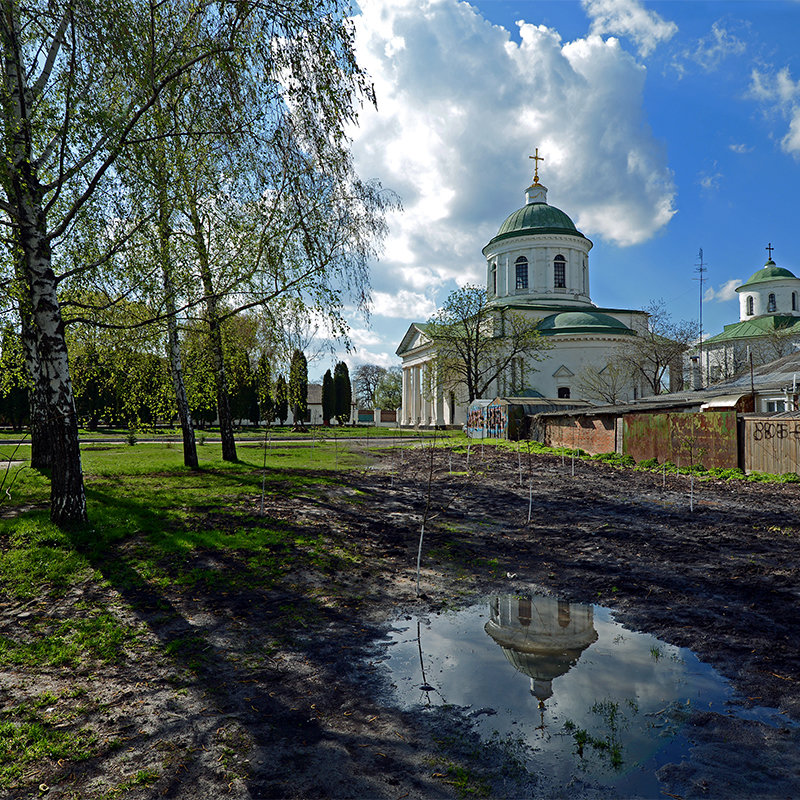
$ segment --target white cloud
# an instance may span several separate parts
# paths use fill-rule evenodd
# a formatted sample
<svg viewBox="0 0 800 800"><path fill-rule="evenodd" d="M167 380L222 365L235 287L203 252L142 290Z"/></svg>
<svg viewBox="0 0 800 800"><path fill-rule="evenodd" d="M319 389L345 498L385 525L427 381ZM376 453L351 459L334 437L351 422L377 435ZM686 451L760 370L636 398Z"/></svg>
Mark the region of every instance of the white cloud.
<svg viewBox="0 0 800 800"><path fill-rule="evenodd" d="M370 350L363 348L355 348L352 352L347 355L345 359L348 363L348 367L351 373L359 364L375 364L387 368L397 366L398 360L394 352L390 353L382 350Z"/></svg>
<svg viewBox="0 0 800 800"><path fill-rule="evenodd" d="M737 154L747 154L753 151L753 147L747 145L743 143L734 143L729 145L729 149L733 152Z"/></svg>
<svg viewBox="0 0 800 800"><path fill-rule="evenodd" d="M380 338L377 333L373 330L365 328L357 328L351 327L349 331L349 336L352 343L356 348L373 346L380 343Z"/></svg>
<svg viewBox="0 0 800 800"><path fill-rule="evenodd" d="M713 23L710 32L705 36L700 38L693 47L684 49L677 54L672 64L682 78L685 73L687 62L692 62L698 65L704 70L710 72L716 70L725 59L731 56L740 56L744 54L747 48L747 43L722 22L718 20ZM738 28L749 27L745 24L739 24Z"/></svg>
<svg viewBox="0 0 800 800"><path fill-rule="evenodd" d="M713 287L709 287L706 291L703 298L705 302L726 302L737 298L736 288L742 285L743 281L740 279L732 279L722 284L716 291Z"/></svg>
<svg viewBox="0 0 800 800"><path fill-rule="evenodd" d="M592 20L591 34L607 34L627 36L637 44L640 55L644 57L654 50L659 43L668 41L677 33L678 27L674 22L666 21L655 12L646 10L639 0L583 0L584 9Z"/></svg>
<svg viewBox="0 0 800 800"><path fill-rule="evenodd" d="M770 109L777 108L788 121L789 127L788 133L781 139L781 145L784 151L791 154L796 158L800 159L800 80L794 81L788 68L786 66L775 74L754 69L751 75L751 82L749 90L750 96L768 105Z"/></svg>
<svg viewBox="0 0 800 800"><path fill-rule="evenodd" d="M372 315L394 318L407 318L425 321L435 312L436 306L433 300L421 294L402 289L394 293L376 291L372 292Z"/></svg>
<svg viewBox="0 0 800 800"><path fill-rule="evenodd" d="M469 4L450 0L370 0L356 19L356 56L374 80L379 111L364 110L360 128L353 132L356 166L362 177L376 177L400 195L405 211L392 215L384 254L373 275L373 315L425 319L434 311L433 299L466 282L485 283L485 267L481 251L507 215L521 206L533 171L527 157L537 145L546 159L539 172L550 189L549 201L566 211L586 235L599 236L622 246L642 242L656 234L672 218L675 191L664 148L655 141L642 112L645 68L613 38L606 41L595 35L564 44L556 31L520 21L518 42L504 29L486 22Z"/></svg>
<svg viewBox="0 0 800 800"><path fill-rule="evenodd" d="M714 191L720 188L719 187L722 179L724 177L722 173L718 171L718 162L714 162L711 169L701 172L698 177L698 182L702 189L708 191Z"/></svg>

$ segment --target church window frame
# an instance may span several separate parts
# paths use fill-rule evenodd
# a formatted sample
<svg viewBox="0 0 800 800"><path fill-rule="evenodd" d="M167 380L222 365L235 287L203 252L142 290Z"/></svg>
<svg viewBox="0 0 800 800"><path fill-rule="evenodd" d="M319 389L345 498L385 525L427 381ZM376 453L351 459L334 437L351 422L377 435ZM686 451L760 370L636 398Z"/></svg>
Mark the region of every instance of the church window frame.
<svg viewBox="0 0 800 800"><path fill-rule="evenodd" d="M566 386L557 387L557 395L558 399L570 399L570 387Z"/></svg>
<svg viewBox="0 0 800 800"><path fill-rule="evenodd" d="M516 290L524 290L528 289L528 259L524 256L519 256L515 261L515 284Z"/></svg>
<svg viewBox="0 0 800 800"><path fill-rule="evenodd" d="M770 293L768 296L767 305L767 312L775 312L777 307L776 302L776 297L774 293Z"/></svg>
<svg viewBox="0 0 800 800"><path fill-rule="evenodd" d="M492 262L490 269L490 290L493 295L497 296L497 266L496 262Z"/></svg>
<svg viewBox="0 0 800 800"><path fill-rule="evenodd" d="M555 256L553 263L553 284L556 289L566 289L566 259L563 255L559 254Z"/></svg>
<svg viewBox="0 0 800 800"><path fill-rule="evenodd" d="M754 313L754 299L752 295L747 297L746 302L746 314L752 316Z"/></svg>
<svg viewBox="0 0 800 800"><path fill-rule="evenodd" d="M791 305L791 310L793 311L797 311L797 292L793 290L792 294Z"/></svg>

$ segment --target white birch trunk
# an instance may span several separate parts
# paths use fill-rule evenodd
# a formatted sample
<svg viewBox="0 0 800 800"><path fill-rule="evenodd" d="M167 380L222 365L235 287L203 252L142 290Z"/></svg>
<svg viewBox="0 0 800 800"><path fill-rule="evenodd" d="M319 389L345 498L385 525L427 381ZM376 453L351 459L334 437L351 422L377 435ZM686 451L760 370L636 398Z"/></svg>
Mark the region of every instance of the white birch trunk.
<svg viewBox="0 0 800 800"><path fill-rule="evenodd" d="M43 192L31 154L33 145L30 123L33 98L27 86L27 76L21 66L21 34L15 9L8 8L4 21L2 62L6 103L2 105L7 180L4 187L18 227L16 234L20 252L21 283L26 289L23 302L30 314L31 330L27 354L33 374L37 424L44 430L51 457L51 520L60 526L86 523L87 519L77 422L62 315L57 295L57 281L52 268L52 259Z"/></svg>

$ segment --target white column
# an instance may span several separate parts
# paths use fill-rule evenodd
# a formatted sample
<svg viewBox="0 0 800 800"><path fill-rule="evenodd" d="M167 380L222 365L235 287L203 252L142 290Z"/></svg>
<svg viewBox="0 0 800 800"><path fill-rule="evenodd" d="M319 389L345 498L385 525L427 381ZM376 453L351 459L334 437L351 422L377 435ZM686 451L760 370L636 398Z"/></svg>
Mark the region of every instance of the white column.
<svg viewBox="0 0 800 800"><path fill-rule="evenodd" d="M414 366L412 373L413 377L412 394L412 424L416 425L418 423L420 414L420 380L421 366Z"/></svg>
<svg viewBox="0 0 800 800"><path fill-rule="evenodd" d="M399 422L400 425L410 424L410 396L409 392L410 386L410 368L407 367L403 367L402 374L402 391L401 412Z"/></svg>
<svg viewBox="0 0 800 800"><path fill-rule="evenodd" d="M430 367L430 363L425 363L420 368L420 387L421 405L420 424L427 426L430 425L430 401L427 395L426 389L430 388L428 378Z"/></svg>
<svg viewBox="0 0 800 800"><path fill-rule="evenodd" d="M442 390L437 383L436 392L436 425L442 427L445 425L444 412L444 399Z"/></svg>

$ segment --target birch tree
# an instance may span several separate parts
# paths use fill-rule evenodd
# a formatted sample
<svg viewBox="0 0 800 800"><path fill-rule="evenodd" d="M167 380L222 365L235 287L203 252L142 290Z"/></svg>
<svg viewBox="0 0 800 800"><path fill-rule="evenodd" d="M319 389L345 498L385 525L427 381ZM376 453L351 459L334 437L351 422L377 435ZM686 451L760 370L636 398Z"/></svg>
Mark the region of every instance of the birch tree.
<svg viewBox="0 0 800 800"><path fill-rule="evenodd" d="M232 112L250 106L269 129L281 129L281 119L291 116L302 135L303 152L335 181L350 169L344 130L355 121L359 102L373 100L370 84L354 60L348 6L338 0L230 3L176 0L168 5L144 0L124 0L111 6L70 0L37 0L24 6L13 0L0 0L0 39L2 43L2 145L5 158L0 165L0 204L8 247L18 247L20 254L19 290L30 320L29 370L42 408L42 426L34 435L51 443L51 518L58 524L84 523L87 517L76 417L59 291L61 283L96 270L119 248L119 238L96 256L67 270L61 256L79 218L93 207L110 217L125 217L126 187L117 161L136 144L156 143L178 136L214 136L215 130L152 129L152 120L167 90L180 84L189 91L172 92L173 101L224 87ZM264 105L251 99L266 87L270 114L263 116ZM130 236L139 219L120 236ZM173 318L179 309L166 307ZM165 296L172 294L165 279Z"/></svg>

